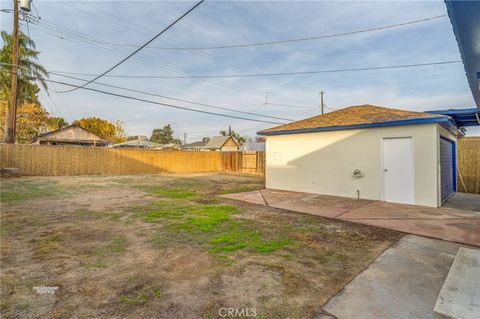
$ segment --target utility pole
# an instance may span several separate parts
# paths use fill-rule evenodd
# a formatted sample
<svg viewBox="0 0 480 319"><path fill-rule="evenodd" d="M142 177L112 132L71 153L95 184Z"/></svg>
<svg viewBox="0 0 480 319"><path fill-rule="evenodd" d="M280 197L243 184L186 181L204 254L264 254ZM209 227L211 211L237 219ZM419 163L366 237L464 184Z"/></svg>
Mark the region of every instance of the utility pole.
<svg viewBox="0 0 480 319"><path fill-rule="evenodd" d="M321 91L319 92L320 96L320 101L321 115L325 114L324 113L324 96L325 92L323 91Z"/></svg>
<svg viewBox="0 0 480 319"><path fill-rule="evenodd" d="M187 137L187 133L185 131L184 134L184 139L183 144L186 145L187 144L186 141Z"/></svg>
<svg viewBox="0 0 480 319"><path fill-rule="evenodd" d="M18 1L14 0L13 34L12 37L12 65L11 78L10 99L9 104L7 109L7 113L5 129L5 143L13 144L15 143L16 121L16 110L17 94L18 60L18 31L19 27L18 12Z"/></svg>

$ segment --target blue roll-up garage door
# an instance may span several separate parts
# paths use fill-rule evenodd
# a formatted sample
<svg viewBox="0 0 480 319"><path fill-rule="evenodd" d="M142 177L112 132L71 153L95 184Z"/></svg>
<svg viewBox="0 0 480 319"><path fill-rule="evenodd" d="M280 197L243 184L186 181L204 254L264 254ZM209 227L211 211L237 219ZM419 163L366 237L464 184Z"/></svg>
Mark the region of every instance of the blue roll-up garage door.
<svg viewBox="0 0 480 319"><path fill-rule="evenodd" d="M456 191L456 171L455 148L455 143L449 140L444 138L440 138L440 154L441 176L441 196L442 202L448 198L452 193Z"/></svg>

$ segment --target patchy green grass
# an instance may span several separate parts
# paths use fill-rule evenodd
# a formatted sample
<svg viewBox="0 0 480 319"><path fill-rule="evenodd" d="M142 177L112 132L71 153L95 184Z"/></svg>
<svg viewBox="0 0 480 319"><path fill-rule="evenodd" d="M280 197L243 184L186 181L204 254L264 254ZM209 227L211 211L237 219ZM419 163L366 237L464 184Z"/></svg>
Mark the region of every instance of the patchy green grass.
<svg viewBox="0 0 480 319"><path fill-rule="evenodd" d="M266 253L276 251L295 242L280 235L278 235L271 239L265 239L262 233L251 221L245 220L240 220L234 215L240 213L239 208L229 205L206 205L183 202L157 204L162 210L157 209L146 214L145 220L150 221L157 220L161 220L166 223L166 227L160 230L154 238L154 241L162 247L169 240L175 240L182 243L190 245L198 245L206 248L212 253L227 253L236 251L242 249L247 249L259 253Z"/></svg>
<svg viewBox="0 0 480 319"><path fill-rule="evenodd" d="M180 219L186 216L189 211L190 205L180 204L180 205L174 201L158 201L146 207L137 208L135 212L138 216L138 214L143 215L143 219L148 222L154 222L159 220L163 220Z"/></svg>
<svg viewBox="0 0 480 319"><path fill-rule="evenodd" d="M47 197L55 197L64 196L66 193L66 191L61 189L56 181L18 181L14 183L9 183L6 185L2 185L0 192L0 201L3 203L10 203L22 201L32 199Z"/></svg>
<svg viewBox="0 0 480 319"><path fill-rule="evenodd" d="M147 192L164 197L171 199L175 199L192 200L198 198L199 198L199 194L197 192L182 188L167 188L162 186L158 187L154 186L156 187L149 187L145 189Z"/></svg>
<svg viewBox="0 0 480 319"><path fill-rule="evenodd" d="M127 251L128 242L124 236L120 236L115 238L109 242L105 245L100 246L94 249L92 255L84 264L85 268L94 270L99 269L104 269L109 267L110 265L108 261L116 256L123 254Z"/></svg>
<svg viewBox="0 0 480 319"><path fill-rule="evenodd" d="M313 318L325 303L401 235L387 230L283 211L261 206L237 203L217 195L261 188L261 178L226 175L202 175L189 178L169 176L86 177L26 178L2 181L2 209L1 237L2 253L0 316L7 318L40 318L54 315L59 318L70 317L73 308L77 317L85 318L100 313L104 317L152 318L157 316L187 318L217 318L220 306L257 307L257 318ZM53 299L36 296L31 287L45 284L60 287ZM131 190L139 194L126 201L113 195L116 189ZM58 202L42 200L61 196L67 205L66 209L57 209ZM70 194L76 194L72 203L67 203ZM97 205L98 199L109 205Z"/></svg>
<svg viewBox="0 0 480 319"><path fill-rule="evenodd" d="M119 213L113 212L109 212L105 215L111 220L114 221L118 221L120 219L121 215Z"/></svg>
<svg viewBox="0 0 480 319"><path fill-rule="evenodd" d="M3 182L0 188L0 203L9 203L7 204L29 200L44 198L57 198L66 197L70 195L84 191L91 191L102 188L101 186L90 184L69 185L68 187L61 185L58 181L46 180L18 180L14 182L12 180L7 182Z"/></svg>
<svg viewBox="0 0 480 319"><path fill-rule="evenodd" d="M185 231L189 231L198 230L206 232L211 231L222 223L230 220L230 214L236 211L236 207L228 205L196 205L191 208L189 213L194 216L189 218L185 223L181 224L179 228Z"/></svg>
<svg viewBox="0 0 480 319"><path fill-rule="evenodd" d="M61 248L60 242L64 240L65 236L64 232L55 232L32 240L35 246L35 252L37 256L41 258L45 258L49 254L56 251L59 251Z"/></svg>
<svg viewBox="0 0 480 319"><path fill-rule="evenodd" d="M84 210L80 210L75 213L85 218L86 219L95 218L113 221L119 221L122 216L121 212L115 211L100 211Z"/></svg>
<svg viewBox="0 0 480 319"><path fill-rule="evenodd" d="M232 188L228 188L222 191L222 193L223 195L236 193L247 192L262 189L263 187L263 185L257 184L259 185L253 184L255 185L242 185L236 186Z"/></svg>
<svg viewBox="0 0 480 319"><path fill-rule="evenodd" d="M87 261L84 265L85 268L91 270L98 270L105 269L109 267L109 264L107 263L103 260L99 259L94 259L96 260Z"/></svg>
<svg viewBox="0 0 480 319"><path fill-rule="evenodd" d="M210 252L215 253L226 253L235 251L241 249L249 249L259 253L269 253L283 248L286 246L294 244L294 240L277 238L275 239L265 239L261 232L257 230L248 230L245 223L236 222L232 222L227 229L209 240L210 248Z"/></svg>

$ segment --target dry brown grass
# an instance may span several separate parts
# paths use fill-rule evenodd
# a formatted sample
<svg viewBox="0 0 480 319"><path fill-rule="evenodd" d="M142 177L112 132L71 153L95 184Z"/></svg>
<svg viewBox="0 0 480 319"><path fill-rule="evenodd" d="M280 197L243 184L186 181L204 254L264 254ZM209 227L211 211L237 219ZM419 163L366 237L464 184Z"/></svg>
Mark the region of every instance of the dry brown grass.
<svg viewBox="0 0 480 319"><path fill-rule="evenodd" d="M2 181L2 193L11 200L2 204L1 235L1 318L65 318L74 316L80 318L216 318L220 307L257 308L257 318L313 318L326 301L336 293L400 235L394 232L263 207L236 203L215 195L240 189L262 188L263 183L261 178L227 175L166 176L27 178ZM54 295L39 295L31 288L42 285L60 287ZM75 190L60 194L55 191L76 186ZM14 187L19 183L33 183L35 187Z"/></svg>

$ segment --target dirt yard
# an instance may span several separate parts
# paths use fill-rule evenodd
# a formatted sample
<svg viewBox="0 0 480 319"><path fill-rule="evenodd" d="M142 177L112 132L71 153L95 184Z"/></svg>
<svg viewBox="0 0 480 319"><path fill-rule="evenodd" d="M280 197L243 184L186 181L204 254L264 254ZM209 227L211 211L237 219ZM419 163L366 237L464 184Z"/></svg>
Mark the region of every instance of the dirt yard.
<svg viewBox="0 0 480 319"><path fill-rule="evenodd" d="M223 318L229 308L237 308L237 314L259 318L312 318L318 314L325 303L390 245L400 238L401 234L385 230L227 200L218 195L263 188L262 178L230 175L149 175L143 176L22 178L1 180L1 318Z"/></svg>

